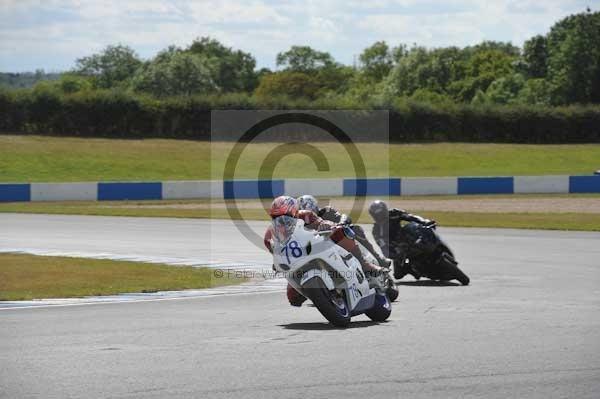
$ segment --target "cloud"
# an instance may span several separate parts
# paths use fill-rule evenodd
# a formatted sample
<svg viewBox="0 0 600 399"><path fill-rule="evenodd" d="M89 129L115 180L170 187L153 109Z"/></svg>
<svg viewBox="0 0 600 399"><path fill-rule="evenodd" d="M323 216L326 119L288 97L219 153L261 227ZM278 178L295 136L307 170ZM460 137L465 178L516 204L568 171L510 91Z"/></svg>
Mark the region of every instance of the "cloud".
<svg viewBox="0 0 600 399"><path fill-rule="evenodd" d="M405 43L410 44L415 43L432 47L454 45L466 45L479 42L483 39L484 35L479 26L472 23L477 16L469 13L454 15L447 15L439 14L422 17L399 15L371 15L359 22L358 27L367 32L375 32L382 38L393 44Z"/></svg>
<svg viewBox="0 0 600 399"><path fill-rule="evenodd" d="M568 14L585 11L586 0L549 0L542 2L535 0L497 0L490 2L474 0L375 0L367 2L356 0L308 0L304 2L289 0L205 0L201 1L167 0L0 0L0 70L64 69L73 66L75 59L96 52L108 44L121 43L132 47L147 58L171 44L185 46L198 36L212 36L230 46L251 52L257 57L258 65L273 67L276 53L296 44L306 44L332 53L337 60L348 63L364 48L378 40L387 40L391 45L416 43L427 46L467 45L486 40L511 41L518 45L535 34L545 33L554 22Z"/></svg>
<svg viewBox="0 0 600 399"><path fill-rule="evenodd" d="M291 19L283 15L272 6L260 1L242 2L206 1L201 2L192 2L188 5L192 15L197 22L213 24L217 23L224 24L241 24L265 23L279 25L290 23Z"/></svg>

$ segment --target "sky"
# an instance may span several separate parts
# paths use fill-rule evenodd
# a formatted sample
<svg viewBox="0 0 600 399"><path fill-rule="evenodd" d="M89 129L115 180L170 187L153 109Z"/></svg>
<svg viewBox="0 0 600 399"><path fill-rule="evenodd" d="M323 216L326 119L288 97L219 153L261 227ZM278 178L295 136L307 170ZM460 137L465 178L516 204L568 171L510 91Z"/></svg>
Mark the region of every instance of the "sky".
<svg viewBox="0 0 600 399"><path fill-rule="evenodd" d="M448 0L444 1L422 0L312 0L302 1L250 0L196 1L174 0L0 0L0 72L32 71L38 69L61 71L73 68L76 59L99 51L109 44L122 44L130 46L145 60L170 45L187 46L197 37L210 36L231 47L249 52L257 58L257 66L275 69L275 55L293 45L308 45L321 51L329 51L337 61L350 65L364 48L379 40L384 40L391 46L415 43L429 47L473 45L484 40L509 41L518 46L533 35L546 33L556 21L570 14L582 12L588 7L595 11L600 10L600 0L520 0Z"/></svg>

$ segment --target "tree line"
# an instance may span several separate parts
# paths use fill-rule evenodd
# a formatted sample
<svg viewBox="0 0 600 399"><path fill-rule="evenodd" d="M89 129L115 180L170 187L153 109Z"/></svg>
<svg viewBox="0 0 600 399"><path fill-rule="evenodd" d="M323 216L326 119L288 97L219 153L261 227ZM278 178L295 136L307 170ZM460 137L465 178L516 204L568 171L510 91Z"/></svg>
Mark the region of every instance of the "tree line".
<svg viewBox="0 0 600 399"><path fill-rule="evenodd" d="M142 60L133 49L124 45L110 45L99 53L78 59L75 68L57 81L37 83L36 90L57 90L65 93L106 89L119 90L160 98L178 96L242 93L260 98L327 99L338 101L360 101L380 103L399 97L427 103L520 104L556 105L600 103L600 12L589 11L569 16L555 23L547 34L532 37L520 48L509 43L489 41L461 48L455 46L430 49L422 46L401 44L393 48L384 41L378 41L361 52L358 66L346 66L336 61L331 54L305 46L294 46L276 56L277 71L256 68L256 60L250 53L230 48L212 38L205 37L194 40L188 47L169 46L150 60Z"/></svg>
<svg viewBox="0 0 600 399"><path fill-rule="evenodd" d="M39 69L34 72L0 72L0 87L11 88L30 88L36 85L38 82L46 80L55 80L60 79L62 74L58 72L45 72L43 69Z"/></svg>
<svg viewBox="0 0 600 399"><path fill-rule="evenodd" d="M397 142L416 141L442 141L560 143L600 142L600 13L589 11L564 18L555 23L547 34L532 37L520 48L508 43L488 41L473 46L433 48L403 45L391 46L382 40L361 51L358 66L347 66L336 61L331 54L305 46L294 46L276 56L277 70L257 69L255 59L250 53L228 47L213 38L203 37L184 47L168 47L149 60L143 60L129 46L111 45L100 52L78 59L75 68L58 79L37 82L31 89L0 90L0 132L113 137L157 137L209 139L211 109L294 109L389 110L390 139Z"/></svg>

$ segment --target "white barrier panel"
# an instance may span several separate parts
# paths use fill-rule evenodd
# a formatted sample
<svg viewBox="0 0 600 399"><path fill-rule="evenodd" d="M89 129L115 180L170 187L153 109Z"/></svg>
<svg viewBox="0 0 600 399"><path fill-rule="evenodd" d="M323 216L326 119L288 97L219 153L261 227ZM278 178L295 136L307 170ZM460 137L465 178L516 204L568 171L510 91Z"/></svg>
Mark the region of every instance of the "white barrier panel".
<svg viewBox="0 0 600 399"><path fill-rule="evenodd" d="M140 182L111 182L103 183L89 182L67 183L0 183L0 202L23 201L79 201L83 200L134 199L144 200L209 198L222 199L225 194L242 198L252 198L266 195L280 195L284 193L295 197L304 194L326 197L344 196L344 185L354 179L332 178L334 179L295 179L264 181L247 180L230 182L204 180L196 181ZM447 195L468 194L478 192L489 193L569 193L600 192L600 176L531 176L485 177L437 177L379 178L361 182L371 193L366 195L376 195L378 190L395 188L394 195ZM400 187L396 184L400 181Z"/></svg>
<svg viewBox="0 0 600 399"><path fill-rule="evenodd" d="M98 192L98 184L86 182L87 183L31 183L31 201L64 201L69 200L78 201L85 200L96 201Z"/></svg>
<svg viewBox="0 0 600 399"><path fill-rule="evenodd" d="M569 193L569 176L514 176L514 193Z"/></svg>
<svg viewBox="0 0 600 399"><path fill-rule="evenodd" d="M424 177L422 178L401 178L401 196L412 195L457 195L457 177Z"/></svg>
<svg viewBox="0 0 600 399"><path fill-rule="evenodd" d="M340 179L285 179L285 195L296 197L305 194L310 194L316 196L343 196L343 179L339 178Z"/></svg>
<svg viewBox="0 0 600 399"><path fill-rule="evenodd" d="M162 183L162 199L182 199L205 198L223 198L223 181L215 181L205 180L203 181L168 181Z"/></svg>

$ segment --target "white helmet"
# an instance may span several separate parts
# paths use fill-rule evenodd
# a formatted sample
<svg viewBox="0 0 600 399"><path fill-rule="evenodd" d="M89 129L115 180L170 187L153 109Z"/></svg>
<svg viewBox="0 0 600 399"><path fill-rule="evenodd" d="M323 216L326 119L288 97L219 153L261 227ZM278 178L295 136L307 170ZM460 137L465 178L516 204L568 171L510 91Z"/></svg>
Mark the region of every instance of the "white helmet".
<svg viewBox="0 0 600 399"><path fill-rule="evenodd" d="M315 212L313 213L318 213L319 207L318 209L318 204L317 200L314 196L310 195L303 195L299 197L298 196L297 202L298 200L298 206L299 210L309 210Z"/></svg>

